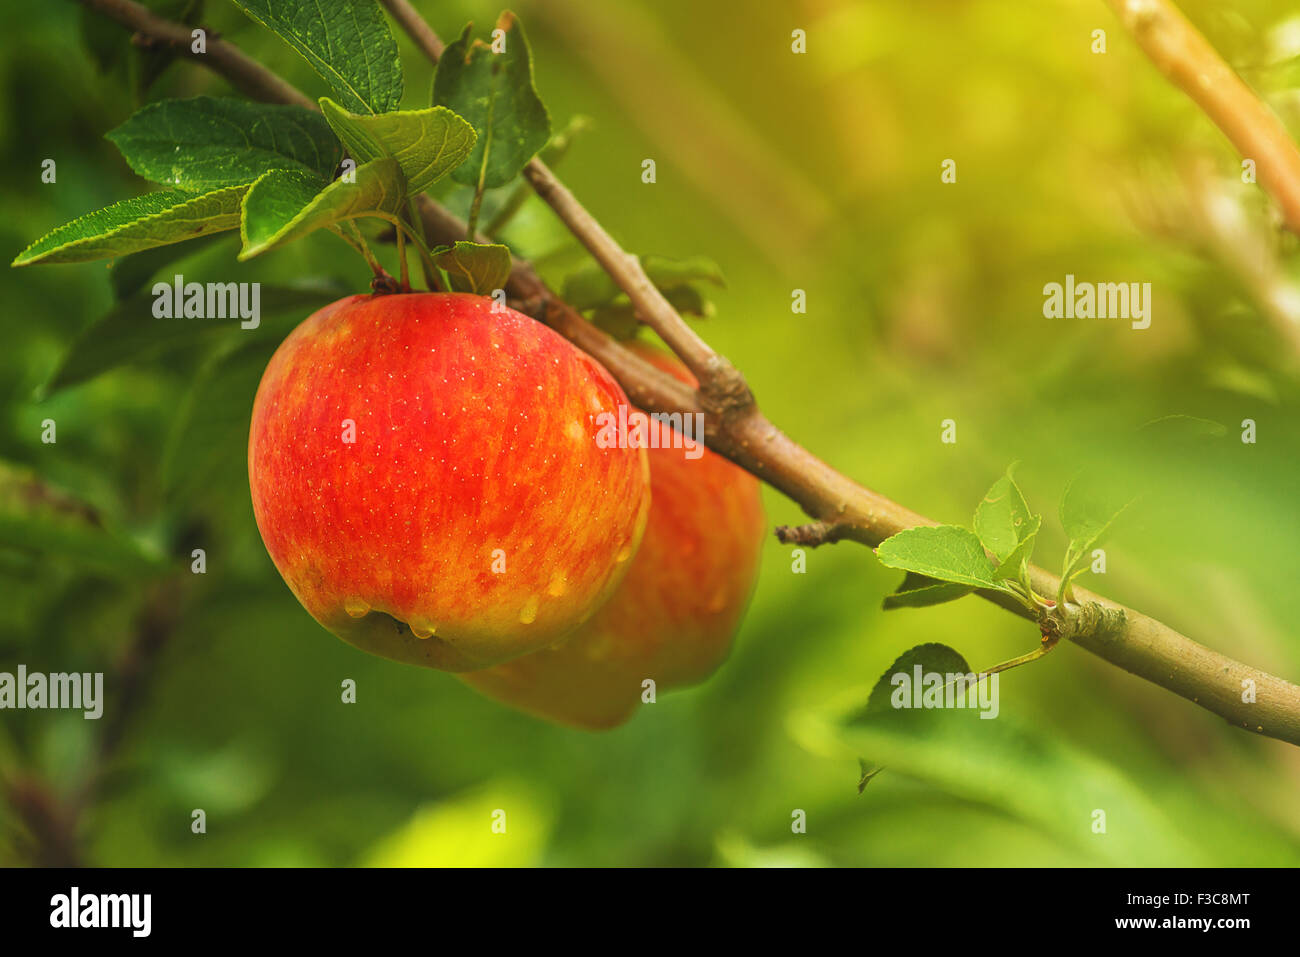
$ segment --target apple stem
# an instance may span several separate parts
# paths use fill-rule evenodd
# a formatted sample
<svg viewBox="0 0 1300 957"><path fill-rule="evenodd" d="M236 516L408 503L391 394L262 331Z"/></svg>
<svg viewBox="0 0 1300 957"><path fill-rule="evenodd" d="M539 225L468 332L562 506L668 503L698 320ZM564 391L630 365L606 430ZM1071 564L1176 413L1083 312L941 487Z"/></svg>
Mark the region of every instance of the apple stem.
<svg viewBox="0 0 1300 957"><path fill-rule="evenodd" d="M565 129L553 135L547 144L539 154L540 158L552 167L556 166L564 157L576 135L588 129L591 125L591 120L582 114L572 117ZM533 194L532 187L526 182L521 181L516 186L507 200L491 220L483 228L483 233L494 240L518 212L528 197Z"/></svg>
<svg viewBox="0 0 1300 957"><path fill-rule="evenodd" d="M1040 646L1033 651L993 666L979 673L979 678L1009 670L1038 659L1044 656L1054 648L1058 642L1059 638L1053 634L1044 633L1041 639Z"/></svg>
<svg viewBox="0 0 1300 957"><path fill-rule="evenodd" d="M407 229L407 236L416 247L419 253L427 287L431 291L451 291L445 273L433 260L432 253L422 236L422 224L413 229Z"/></svg>
<svg viewBox="0 0 1300 957"><path fill-rule="evenodd" d="M402 292L410 292L409 271L405 245L405 229L397 229L396 245L399 263L400 287Z"/></svg>
<svg viewBox="0 0 1300 957"><path fill-rule="evenodd" d="M446 289L445 284L440 284L439 276L446 282L441 270L433 263L422 218L418 214L414 196L408 196L406 212L403 218L410 226L410 235L420 254L420 263L426 286L429 291L438 291Z"/></svg>
<svg viewBox="0 0 1300 957"><path fill-rule="evenodd" d="M467 223L467 233L469 242L476 242L476 235L477 221L479 216L483 193L481 184L475 192Z"/></svg>
<svg viewBox="0 0 1300 957"><path fill-rule="evenodd" d="M344 229L338 230L339 234L361 253L374 274L375 279L391 281L392 279L372 252L359 229L352 220L346 220L343 224Z"/></svg>

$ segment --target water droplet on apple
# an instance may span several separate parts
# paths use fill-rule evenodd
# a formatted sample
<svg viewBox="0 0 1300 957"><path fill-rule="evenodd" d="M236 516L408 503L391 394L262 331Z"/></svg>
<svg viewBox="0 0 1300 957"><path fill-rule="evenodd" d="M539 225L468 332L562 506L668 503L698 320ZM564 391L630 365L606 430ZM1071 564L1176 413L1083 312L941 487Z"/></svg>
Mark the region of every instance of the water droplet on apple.
<svg viewBox="0 0 1300 957"><path fill-rule="evenodd" d="M519 621L523 624L530 624L534 622L537 616L540 602L537 596L531 596L525 603L519 615Z"/></svg>
<svg viewBox="0 0 1300 957"><path fill-rule="evenodd" d="M617 554L615 558L616 563L623 563L629 560L632 554L632 550L630 545L624 545L622 549Z"/></svg>
<svg viewBox="0 0 1300 957"><path fill-rule="evenodd" d="M417 639L425 640L434 636L437 627L426 619L420 618L414 618L408 623L412 633Z"/></svg>
<svg viewBox="0 0 1300 957"><path fill-rule="evenodd" d="M361 599L356 597L351 597L344 600L344 609L349 616L353 618L361 618L370 612L371 607L368 603Z"/></svg>
<svg viewBox="0 0 1300 957"><path fill-rule="evenodd" d="M567 582L562 574L556 573L552 578L547 589L547 594L554 598L562 597L567 591Z"/></svg>

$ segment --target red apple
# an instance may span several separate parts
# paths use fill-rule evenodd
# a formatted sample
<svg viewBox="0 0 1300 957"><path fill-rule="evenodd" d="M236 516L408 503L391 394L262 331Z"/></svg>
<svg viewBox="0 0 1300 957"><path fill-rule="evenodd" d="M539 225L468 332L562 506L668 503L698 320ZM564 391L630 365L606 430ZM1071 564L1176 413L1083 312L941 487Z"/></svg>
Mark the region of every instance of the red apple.
<svg viewBox="0 0 1300 957"><path fill-rule="evenodd" d="M268 365L255 398L249 442L249 474L254 512L266 549L295 596L316 620L347 643L390 659L452 671L480 668L550 645L590 616L628 571L643 530L650 501L645 451L598 446L596 420L628 399L604 368L544 325L488 299L465 294L399 294L349 297L322 308L286 337Z"/></svg>
<svg viewBox="0 0 1300 957"><path fill-rule="evenodd" d="M758 480L707 449L699 458L689 458L681 448L660 448L648 451L653 498L647 529L626 579L589 622L555 646L485 670L459 675L465 682L496 699L530 713L565 724L594 730L612 727L629 719L642 701L643 682L652 679L658 692L696 683L711 675L727 656L756 579L765 525ZM678 361L645 345L632 345L646 360L694 386L695 381Z"/></svg>

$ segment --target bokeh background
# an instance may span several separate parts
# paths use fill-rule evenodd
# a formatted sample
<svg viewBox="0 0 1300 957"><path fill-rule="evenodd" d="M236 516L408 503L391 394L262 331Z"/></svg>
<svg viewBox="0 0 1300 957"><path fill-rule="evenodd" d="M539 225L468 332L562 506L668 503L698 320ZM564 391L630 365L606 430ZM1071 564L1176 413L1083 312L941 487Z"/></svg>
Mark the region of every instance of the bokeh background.
<svg viewBox="0 0 1300 957"><path fill-rule="evenodd" d="M610 865L1292 865L1300 863L1300 750L1234 730L1208 712L1069 646L1002 678L1002 714L1032 746L964 750L958 769L940 747L902 756L859 796L857 764L810 732L805 717L866 689L905 648L941 640L981 667L1034 648L1034 627L972 597L935 609L880 611L900 577L853 544L810 551L804 575L774 538L732 659L703 687L666 695L623 728L596 735L553 727L484 700L451 677L370 658L329 636L300 609L266 557L252 519L244 462L248 409L269 349L311 306L266 318L261 340L199 328L67 388L46 388L81 334L114 308L113 271L93 263L0 271L0 512L0 671L108 671L105 720L54 712L0 712L0 862L69 860L108 865L339 865L379 863ZM542 93L558 128L579 113L592 119L558 171L625 247L643 253L712 256L729 278L703 333L744 370L770 418L837 468L927 516L960 524L1009 462L1046 523L1035 560L1056 568L1065 542L1054 514L1066 481L1088 462L1142 477L1148 489L1109 542L1107 573L1083 584L1156 616L1206 644L1276 674L1300 678L1300 589L1295 588L1300 436L1300 257L1219 132L1147 62L1101 0L723 3L694 0L519 0ZM145 189L102 136L148 99L230 91L206 70L127 48L118 27L90 22L75 3L0 7L0 245L10 257L58 223ZM1182 7L1292 128L1300 132L1300 17L1286 0L1187 1ZM226 237L180 263L184 273L342 291L363 290L369 271L337 238L321 233L245 266ZM1042 286L1065 277L1153 283L1153 325L1043 318ZM201 19L315 96L326 88L289 49L221 0L209 0ZM584 256L532 199L508 235L557 284ZM52 533L28 494L30 478L94 506L104 535ZM498 13L486 2L416 2L444 38ZM431 69L401 36L409 107L426 106ZM1073 810L1101 781L1115 798L1104 838ZM104 544L111 531L154 562L145 571ZM802 521L795 505L767 493L772 524ZM509 841L489 833L493 808L509 809ZM188 573L192 547L207 549L207 574ZM357 704L339 703L342 679L358 682ZM940 443L940 422L957 420L957 444ZM657 160L657 184L640 182L642 159ZM191 834L191 809L207 811L207 833ZM57 160L57 184L40 183L44 158ZM57 445L39 441L45 418L57 420ZM1257 421L1258 443L1239 441L1244 418ZM791 53L793 29L807 30L808 53ZM791 314L794 288L807 291L807 314ZM940 183L943 160L956 160L957 183ZM791 833L793 810L807 812L807 834ZM112 718L129 693L128 720Z"/></svg>

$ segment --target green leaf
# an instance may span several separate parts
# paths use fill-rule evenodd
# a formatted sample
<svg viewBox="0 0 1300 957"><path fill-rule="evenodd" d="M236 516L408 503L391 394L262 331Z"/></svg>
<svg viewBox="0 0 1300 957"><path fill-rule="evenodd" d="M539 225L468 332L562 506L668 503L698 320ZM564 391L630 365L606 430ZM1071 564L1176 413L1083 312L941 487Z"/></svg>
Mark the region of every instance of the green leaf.
<svg viewBox="0 0 1300 957"><path fill-rule="evenodd" d="M588 260L580 267L565 278L562 293L564 301L579 311L585 311L615 302L622 292L619 288L598 263Z"/></svg>
<svg viewBox="0 0 1300 957"><path fill-rule="evenodd" d="M1063 586L1080 573L1091 551L1102 542L1121 513L1132 503L1132 499L1112 481L1095 469L1088 468L1076 475L1067 486L1060 505L1060 520L1069 541L1067 546L1062 578Z"/></svg>
<svg viewBox="0 0 1300 957"><path fill-rule="evenodd" d="M641 321L636 309L626 295L620 295L613 302L596 307L590 312L590 321L608 334L621 341L630 340L638 332ZM706 318L712 316L715 311L713 304L704 298L702 293L693 286L681 286L663 291L664 295L674 310L683 315L695 315Z"/></svg>
<svg viewBox="0 0 1300 957"><path fill-rule="evenodd" d="M923 673L935 673L943 675L971 675L973 671L963 656L953 648L940 643L926 643L909 649L896 659L874 685L865 707L853 717L849 717L849 723L860 721L872 715L896 710L891 701L895 688L895 675L906 675L911 681L916 667L920 666Z"/></svg>
<svg viewBox="0 0 1300 957"><path fill-rule="evenodd" d="M384 113L396 109L401 99L403 84L397 45L375 0L233 0L250 18L278 35L306 60L330 86L346 108L354 112Z"/></svg>
<svg viewBox="0 0 1300 957"><path fill-rule="evenodd" d="M635 310L630 304L603 306L593 311L591 317L592 324L618 341L629 341L635 338L639 331L640 323Z"/></svg>
<svg viewBox="0 0 1300 957"><path fill-rule="evenodd" d="M151 311L156 297L151 293L139 293L121 302L80 333L43 387L44 396L91 379L127 363L151 358L173 347L209 341L216 336L254 335L261 332L262 326L256 331L241 329L241 317L156 319ZM262 324L272 315L296 310L298 320L309 311L342 297L346 291L333 285L273 286L259 284L259 313Z"/></svg>
<svg viewBox="0 0 1300 957"><path fill-rule="evenodd" d="M680 314L698 316L704 318L711 317L716 311L713 303L706 299L701 291L694 286L685 285L662 290L663 294L672 307ZM637 313L629 298L621 293L611 302L595 307L591 312L594 321L601 319L612 320L634 319Z"/></svg>
<svg viewBox="0 0 1300 957"><path fill-rule="evenodd" d="M974 519L974 528L984 547L1002 561L1012 554L1022 543L1028 533L1034 517L1014 478L1014 464L992 487L977 508Z"/></svg>
<svg viewBox="0 0 1300 957"><path fill-rule="evenodd" d="M460 38L446 48L434 75L432 104L449 108L467 120L479 135L468 157L451 175L460 184L477 187L494 188L509 182L550 138L550 118L534 87L531 55L522 27L512 13L506 11L497 20L497 28L504 31L504 52L494 54L491 45L470 37L472 25L466 27Z"/></svg>
<svg viewBox="0 0 1300 957"><path fill-rule="evenodd" d="M238 258L242 259L254 254L248 252L250 246L270 239L317 199L331 183L309 174L290 171L269 171L252 184L242 206L240 230L242 247Z"/></svg>
<svg viewBox="0 0 1300 957"><path fill-rule="evenodd" d="M509 277L512 263L508 246L493 244L481 244L459 241L451 247L434 253L433 261L446 272L454 290L489 296L496 290L504 287Z"/></svg>
<svg viewBox="0 0 1300 957"><path fill-rule="evenodd" d="M969 594L972 590L969 586L947 582L940 582L926 576L908 572L898 589L883 600L883 608L887 610L905 607L924 607L948 602Z"/></svg>
<svg viewBox="0 0 1300 957"><path fill-rule="evenodd" d="M457 114L443 107L434 107L422 110L393 112L380 115L360 115L348 112L327 97L320 100L324 117L359 165L388 156L398 161L406 177L409 193L420 193L458 167L470 153L476 138L474 128Z"/></svg>
<svg viewBox="0 0 1300 957"><path fill-rule="evenodd" d="M803 745L816 753L848 761L866 753L892 773L905 775L953 797L991 807L1025 823L1061 844L1110 863L1203 866L1202 851L1188 840L1143 789L1112 766L1008 713L1010 704L1004 695L997 718L985 721L975 709L888 709L863 716L860 708L843 712L860 718L850 725L834 712L802 713L792 718L792 729ZM1107 827L1104 836L1092 831L1095 810L1105 810Z"/></svg>
<svg viewBox="0 0 1300 957"><path fill-rule="evenodd" d="M916 681L915 669L919 668L923 676L928 673L942 674L945 683L951 680L947 676L967 678L973 672L962 655L950 647L939 643L927 643L908 650L898 657L875 684L865 706L846 719L851 724L869 719L873 715L896 709L893 700L896 686L896 676L906 676L909 682ZM869 782L884 770L884 765L872 765L859 756L860 775L857 791L861 794Z"/></svg>
<svg viewBox="0 0 1300 957"><path fill-rule="evenodd" d="M226 186L249 184L270 169L294 169L314 173L325 180L331 177L341 157L340 146L322 115L298 106L271 105L201 96L195 98L166 100L147 105L107 135L137 174L154 182L186 190L205 191Z"/></svg>
<svg viewBox="0 0 1300 957"><path fill-rule="evenodd" d="M121 578L146 575L164 566L161 559L106 523L93 507L47 484L28 469L0 462L0 544L46 558L54 557Z"/></svg>
<svg viewBox="0 0 1300 957"><path fill-rule="evenodd" d="M679 260L649 254L642 261L643 268L654 284L664 291L691 283L706 282L721 288L727 286L720 265L707 257L697 256Z"/></svg>
<svg viewBox="0 0 1300 957"><path fill-rule="evenodd" d="M1042 523L1042 517L1034 514L1024 532L1024 536L1014 549L999 563L996 574L999 578L1020 581L1023 577L1022 572L1032 554L1037 535Z"/></svg>
<svg viewBox="0 0 1300 957"><path fill-rule="evenodd" d="M958 526L941 525L918 527L904 530L885 540L875 551L882 564L948 582L953 582L978 588L1001 588L993 563L989 560L979 539L973 532Z"/></svg>
<svg viewBox="0 0 1300 957"><path fill-rule="evenodd" d="M697 287L689 285L682 285L662 290L664 295L677 312L707 318L713 316L716 310L713 303L707 299ZM604 307L606 310L619 307ZM594 314L599 314L601 310L597 309ZM631 307L630 300L626 306Z"/></svg>
<svg viewBox="0 0 1300 957"><path fill-rule="evenodd" d="M640 322L634 309L630 305L626 307L612 306L601 307L592 313L591 322L602 331L616 340L622 342L631 341L636 337L640 329Z"/></svg>
<svg viewBox="0 0 1300 957"><path fill-rule="evenodd" d="M1072 541L1094 541L1104 534L1127 503L1121 500L1116 491L1110 488L1092 472L1084 471L1072 479L1064 492L1060 508L1060 517L1064 530Z"/></svg>
<svg viewBox="0 0 1300 957"><path fill-rule="evenodd" d="M650 255L641 258L641 266L651 281L672 302L674 293L688 291L694 297L678 300L688 304L692 302L701 303L693 310L688 307L685 311L706 316L712 310L701 294L690 285L696 282L707 282L720 287L725 286L720 266L705 257L694 257L682 260ZM628 299L600 265L589 260L566 278L563 291L564 300L579 311L614 305L628 305Z"/></svg>
<svg viewBox="0 0 1300 957"><path fill-rule="evenodd" d="M1221 438L1229 432L1223 423L1201 417L1183 414L1169 414L1144 423L1137 431L1145 438L1151 437L1166 441L1197 441L1209 438Z"/></svg>
<svg viewBox="0 0 1300 957"><path fill-rule="evenodd" d="M597 263L589 261L565 278L564 299L579 310L590 311L592 322L615 339L626 340L635 336L640 321L630 300ZM705 257L677 260L647 255L640 261L648 276L678 313L709 317L715 313L714 306L694 284L700 282L725 285L720 268Z"/></svg>
<svg viewBox="0 0 1300 957"><path fill-rule="evenodd" d="M68 263L115 257L212 233L235 228L240 223L240 208L247 186L231 186L200 195L173 190L159 191L119 202L81 217L57 228L32 244L14 259L13 267L37 263Z"/></svg>
<svg viewBox="0 0 1300 957"><path fill-rule="evenodd" d="M294 171L274 170L263 175L249 190L244 203L241 230L243 246L237 258L244 260L322 228L350 219L373 215L393 221L403 207L406 197L405 183L399 164L395 159L381 159L359 166L355 171L355 182L350 183L342 178L326 185L312 175Z"/></svg>

